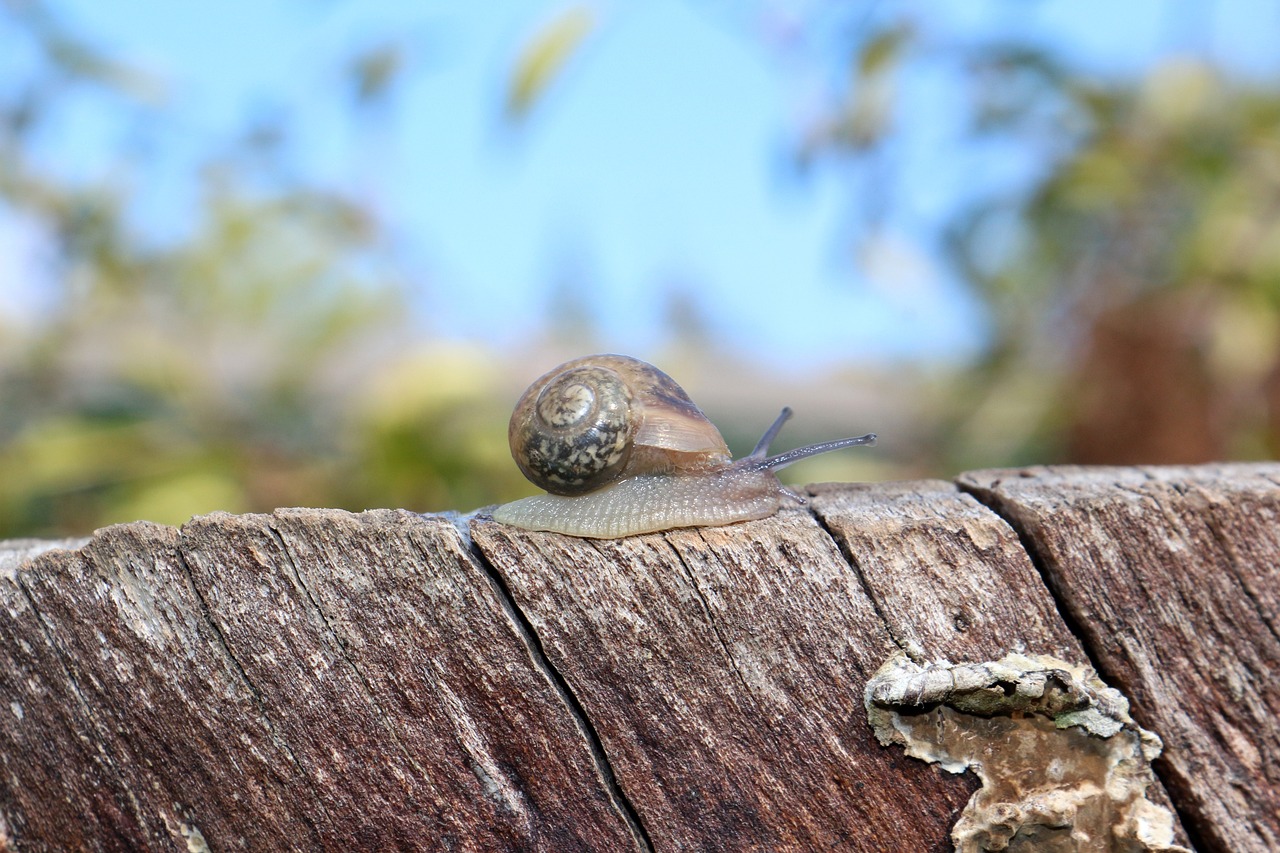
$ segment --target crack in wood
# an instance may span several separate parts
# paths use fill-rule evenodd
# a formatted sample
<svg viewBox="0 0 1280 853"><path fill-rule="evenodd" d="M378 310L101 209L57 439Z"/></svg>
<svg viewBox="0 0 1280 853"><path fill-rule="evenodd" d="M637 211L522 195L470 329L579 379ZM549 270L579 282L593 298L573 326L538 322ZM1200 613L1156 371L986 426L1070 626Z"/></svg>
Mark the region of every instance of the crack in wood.
<svg viewBox="0 0 1280 853"><path fill-rule="evenodd" d="M526 649L531 661L553 687L585 741L599 777L616 812L622 817L638 846L647 853L654 853L655 845L637 809L621 785L600 737L585 708L568 682L550 660L533 624L519 606L506 582L480 546L469 536L460 536L459 540L465 550L487 578L496 597Z"/></svg>
<svg viewBox="0 0 1280 853"><path fill-rule="evenodd" d="M854 575L880 621L886 634L904 655L918 663L923 663L920 649L909 648L909 644L898 634L883 608L883 602L869 581L844 538L836 535L821 514L815 511L812 500L806 503L802 511L806 512L840 555ZM810 496L816 496L810 491Z"/></svg>
<svg viewBox="0 0 1280 853"><path fill-rule="evenodd" d="M1091 632L1083 625L1055 582L1055 575L1050 569L1033 533L1029 530L1020 515L1007 507L993 489L983 489L957 478L955 483L960 490L969 495L1005 522L1014 532L1022 549L1051 597L1054 607L1065 625L1087 657L1090 665L1107 683L1115 683L1112 673L1108 673L1100 666L1091 641ZM1128 687L1121 687L1127 692Z"/></svg>

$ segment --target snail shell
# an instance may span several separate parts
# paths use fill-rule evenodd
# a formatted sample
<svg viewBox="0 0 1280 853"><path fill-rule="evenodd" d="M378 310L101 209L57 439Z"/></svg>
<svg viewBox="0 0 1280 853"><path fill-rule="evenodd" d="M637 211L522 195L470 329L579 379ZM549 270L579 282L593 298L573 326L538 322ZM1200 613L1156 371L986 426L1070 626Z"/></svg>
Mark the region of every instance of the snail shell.
<svg viewBox="0 0 1280 853"><path fill-rule="evenodd" d="M718 525L766 517L777 512L785 496L804 502L780 483L773 472L801 458L847 446L874 444L874 435L828 442L768 458L767 447L791 413L786 408L749 456L734 462L720 433L672 378L648 363L620 355L595 355L567 362L539 378L518 401L508 429L512 455L527 479L550 492L497 507L494 520L524 528L592 538L614 538L681 527Z"/></svg>

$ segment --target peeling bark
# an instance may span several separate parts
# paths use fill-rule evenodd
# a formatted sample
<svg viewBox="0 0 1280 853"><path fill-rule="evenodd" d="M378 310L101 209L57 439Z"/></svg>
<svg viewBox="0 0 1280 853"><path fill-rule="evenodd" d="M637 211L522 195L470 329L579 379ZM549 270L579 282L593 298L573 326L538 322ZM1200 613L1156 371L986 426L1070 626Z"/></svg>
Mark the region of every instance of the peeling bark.
<svg viewBox="0 0 1280 853"><path fill-rule="evenodd" d="M1191 853L1173 840L1176 820L1171 810L1147 798L1147 790L1156 786L1150 763L1161 751L1160 738L1133 722L1125 696L1101 682L1091 668L1045 655L1028 656L1014 653L992 662L955 665L944 663L921 666L898 654L887 661L867 685L865 700L869 721L881 744L901 744L910 756L938 764L952 773L974 770L983 782L951 832L957 853L1005 850L1016 853L1123 850L1129 853Z"/></svg>

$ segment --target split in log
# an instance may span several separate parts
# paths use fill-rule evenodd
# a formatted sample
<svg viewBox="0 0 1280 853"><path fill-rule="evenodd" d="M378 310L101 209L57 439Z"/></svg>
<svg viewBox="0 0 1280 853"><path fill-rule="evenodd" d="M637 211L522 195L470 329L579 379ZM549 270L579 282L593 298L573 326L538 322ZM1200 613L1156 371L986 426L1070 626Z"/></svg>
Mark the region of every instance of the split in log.
<svg viewBox="0 0 1280 853"><path fill-rule="evenodd" d="M1152 731L1165 742L1142 807L1118 814L1166 814L1169 838L1100 835L1091 816L1051 816L1069 827L1010 829L1010 849L1262 851L1280 849L1280 586L1280 464L1164 469L1040 469L974 472L951 482L812 486L810 506L756 522L597 541L521 531L489 521L391 511L282 510L270 515L207 515L177 529L142 523L106 528L87 541L0 543L0 850L944 850L988 766L957 775L878 743L863 705L868 683L888 660L982 665L1014 652L1092 667L1131 701L1132 732ZM1101 685L1053 700L1106 704ZM1024 693L1020 680L979 685Z"/></svg>

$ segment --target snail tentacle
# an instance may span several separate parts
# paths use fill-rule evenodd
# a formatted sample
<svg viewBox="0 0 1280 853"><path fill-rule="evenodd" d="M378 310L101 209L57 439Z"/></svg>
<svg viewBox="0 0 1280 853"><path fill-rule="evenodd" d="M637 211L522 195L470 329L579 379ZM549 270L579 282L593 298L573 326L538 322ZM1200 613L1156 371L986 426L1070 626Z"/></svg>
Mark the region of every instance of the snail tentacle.
<svg viewBox="0 0 1280 853"><path fill-rule="evenodd" d="M777 418L765 432L751 452L743 459L762 459L767 457L769 446L779 433L784 424L791 418L793 411L790 407L784 406Z"/></svg>
<svg viewBox="0 0 1280 853"><path fill-rule="evenodd" d="M741 461L750 463L745 468L751 470L779 470L805 458L832 451L854 446L872 446L876 443L877 435L872 433L860 436L829 441L797 448L774 456L761 459L753 459L746 457Z"/></svg>

